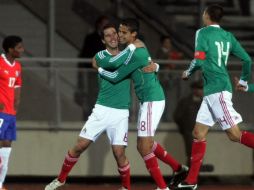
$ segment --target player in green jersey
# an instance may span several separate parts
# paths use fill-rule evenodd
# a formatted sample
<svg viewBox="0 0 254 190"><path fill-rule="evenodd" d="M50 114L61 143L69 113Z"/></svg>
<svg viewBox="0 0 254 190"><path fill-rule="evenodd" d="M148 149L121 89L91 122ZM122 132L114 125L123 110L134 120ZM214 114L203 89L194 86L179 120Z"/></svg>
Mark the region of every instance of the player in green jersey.
<svg viewBox="0 0 254 190"><path fill-rule="evenodd" d="M99 91L97 100L93 112L89 117L86 123L80 133L77 142L74 147L69 150L66 156L59 175L56 179L46 186L45 190L54 190L63 185L65 182L69 173L78 160L80 156L89 146L93 142L105 131L106 131L112 147L113 154L118 166L118 170L121 178L122 186L119 190L130 190L130 165L125 153L125 147L127 146L128 134L128 123L130 100L130 79L126 79L116 84L113 84L102 78L98 74L99 86ZM96 60L101 56L110 58L119 53L118 46L118 36L115 27L112 25L106 25L103 30L102 35L102 40L107 49L96 54ZM105 62L99 66L107 66Z"/></svg>
<svg viewBox="0 0 254 190"><path fill-rule="evenodd" d="M180 164L173 158L166 151L160 144L154 141L154 136L164 109L165 101L164 93L159 81L155 73L143 73L142 68L147 65L151 59L149 54L145 46L140 48L137 48L129 53L123 53L122 55L112 58L115 60L106 60L112 63L112 67L110 69L118 69L113 72L106 71L105 68L99 68L98 70L102 77L114 83L117 83L129 77L133 80L135 91L140 103L140 109L137 127L138 131L137 148L144 161L149 172L156 184L159 190L164 190L168 189L158 166L157 158L161 160L172 167L173 171L181 175L186 173L187 167ZM129 45L135 41L139 30L139 23L134 19L124 19L119 26L119 33L120 43ZM122 66L118 67L120 62L122 62Z"/></svg>
<svg viewBox="0 0 254 190"><path fill-rule="evenodd" d="M227 69L227 64L228 58L231 53L239 58L243 61L243 67L241 77L239 81L239 85L246 86L251 74L251 60L249 56L236 39L231 33L226 31L219 26L220 21L223 16L223 8L218 5L210 5L204 10L203 19L205 26L196 32L195 54L194 59L187 70L183 72L182 78L186 79L197 70L200 69L203 75L204 89L204 97L196 119L196 123L193 132L193 136L194 138L192 146L191 165L188 175L184 181L177 185L177 189L197 189L198 180L197 180L200 168L206 149L206 137L209 130L216 122L224 130L231 141L240 143L249 147L254 148L254 136L252 133L245 131L241 131L238 126L238 123L242 122L242 118L240 114L236 112L232 105L232 88L230 78Z"/></svg>

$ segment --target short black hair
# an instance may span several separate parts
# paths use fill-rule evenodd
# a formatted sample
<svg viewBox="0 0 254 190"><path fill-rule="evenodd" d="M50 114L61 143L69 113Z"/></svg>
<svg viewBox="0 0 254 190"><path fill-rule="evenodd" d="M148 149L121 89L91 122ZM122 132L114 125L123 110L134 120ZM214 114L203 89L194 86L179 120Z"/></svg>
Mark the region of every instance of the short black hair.
<svg viewBox="0 0 254 190"><path fill-rule="evenodd" d="M212 4L214 5L211 5L206 8L206 12L210 17L210 19L211 21L219 23L221 20L224 14L224 11L222 6L216 4Z"/></svg>
<svg viewBox="0 0 254 190"><path fill-rule="evenodd" d="M7 53L9 52L9 48L15 48L15 47L17 44L22 42L22 38L19 36L14 35L10 35L10 36L5 37L2 44L3 50Z"/></svg>
<svg viewBox="0 0 254 190"><path fill-rule="evenodd" d="M109 24L106 24L103 28L99 33L99 34L102 40L103 38L104 40L104 31L109 28L115 28L117 32L117 30L115 24L111 23L107 23Z"/></svg>
<svg viewBox="0 0 254 190"><path fill-rule="evenodd" d="M123 19L120 24L128 27L128 28L131 33L133 32L137 32L138 35L139 33L139 28L140 26L138 20L134 18L125 18L127 19Z"/></svg>

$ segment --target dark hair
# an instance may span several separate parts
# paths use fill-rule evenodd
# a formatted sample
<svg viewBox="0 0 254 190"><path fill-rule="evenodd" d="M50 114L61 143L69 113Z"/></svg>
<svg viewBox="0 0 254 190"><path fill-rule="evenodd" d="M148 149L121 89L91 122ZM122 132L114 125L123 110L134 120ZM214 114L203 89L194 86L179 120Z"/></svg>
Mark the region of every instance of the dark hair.
<svg viewBox="0 0 254 190"><path fill-rule="evenodd" d="M111 23L109 23L105 25L101 31L99 31L99 36L100 34L101 39L104 39L104 31L109 28L115 28L117 31L115 24Z"/></svg>
<svg viewBox="0 0 254 190"><path fill-rule="evenodd" d="M214 22L218 22L218 24L221 20L224 14L224 10L223 9L220 5L214 4L215 5L211 5L206 8L206 11L209 16L210 16L210 20Z"/></svg>
<svg viewBox="0 0 254 190"><path fill-rule="evenodd" d="M13 35L5 37L3 41L2 46L5 52L8 53L10 47L11 48L15 48L15 47L17 44L22 42L22 38L18 36Z"/></svg>
<svg viewBox="0 0 254 190"><path fill-rule="evenodd" d="M133 32L137 32L138 35L139 33L139 23L137 19L131 18L126 18L128 19L123 19L120 24L128 27L128 28L131 33Z"/></svg>
<svg viewBox="0 0 254 190"><path fill-rule="evenodd" d="M108 20L110 20L108 16L104 15L102 15L98 17L95 22L95 28L98 29L99 29L101 25L102 25L104 20L110 21Z"/></svg>

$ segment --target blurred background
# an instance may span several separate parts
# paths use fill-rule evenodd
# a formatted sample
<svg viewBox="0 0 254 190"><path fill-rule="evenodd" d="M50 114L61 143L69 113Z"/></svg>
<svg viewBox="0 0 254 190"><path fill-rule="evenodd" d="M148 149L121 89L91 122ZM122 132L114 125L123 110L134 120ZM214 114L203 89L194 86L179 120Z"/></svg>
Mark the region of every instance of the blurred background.
<svg viewBox="0 0 254 190"><path fill-rule="evenodd" d="M21 105L17 116L18 122L18 138L13 147L8 176L53 176L57 175L66 152L74 143L81 129L91 112L96 100L98 90L97 81L97 72L91 68L91 58L101 47L96 36L96 29L100 28L107 21L117 24L121 18L132 17L137 18L141 23L140 37L146 44L154 60L161 65L158 75L166 95L166 106L156 139L165 145L170 153L183 163L187 162L183 138L174 120L174 115L178 102L184 97L193 92L193 82L200 81L200 72L196 74L190 81L182 81L180 77L183 70L187 68L193 56L195 31L202 26L201 16L205 7L212 3L217 3L224 7L225 15L221 26L233 33L253 59L254 53L254 0L124 0L5 0L0 0L0 42L5 36L13 34L20 35L23 39L26 51L21 60L23 68L23 83ZM230 143L223 131L215 127L208 136L208 146L204 164L214 166L212 170L201 172L202 176L253 176L253 151L236 144ZM118 176L117 170L106 136L102 135L96 143L89 148L71 174L73 176ZM136 124L138 106L134 91L133 95L130 120L129 145L127 153L131 163L133 176L149 176L141 159L136 150ZM236 92L233 97L235 108L242 116L244 120L241 127L246 130L253 130L254 119L253 115L254 107L254 94L249 93L243 94ZM232 57L228 64L231 77L240 76L242 62ZM169 168L161 167L165 175L173 174ZM187 119L188 115L184 115L183 120Z"/></svg>

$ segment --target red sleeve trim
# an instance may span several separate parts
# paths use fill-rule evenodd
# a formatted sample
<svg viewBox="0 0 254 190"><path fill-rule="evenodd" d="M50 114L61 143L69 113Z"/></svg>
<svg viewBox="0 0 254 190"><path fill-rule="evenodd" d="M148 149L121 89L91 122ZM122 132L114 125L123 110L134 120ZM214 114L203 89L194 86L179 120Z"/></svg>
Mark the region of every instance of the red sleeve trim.
<svg viewBox="0 0 254 190"><path fill-rule="evenodd" d="M194 55L195 59L199 59L204 60L206 59L206 55L205 52L200 51L196 51Z"/></svg>

